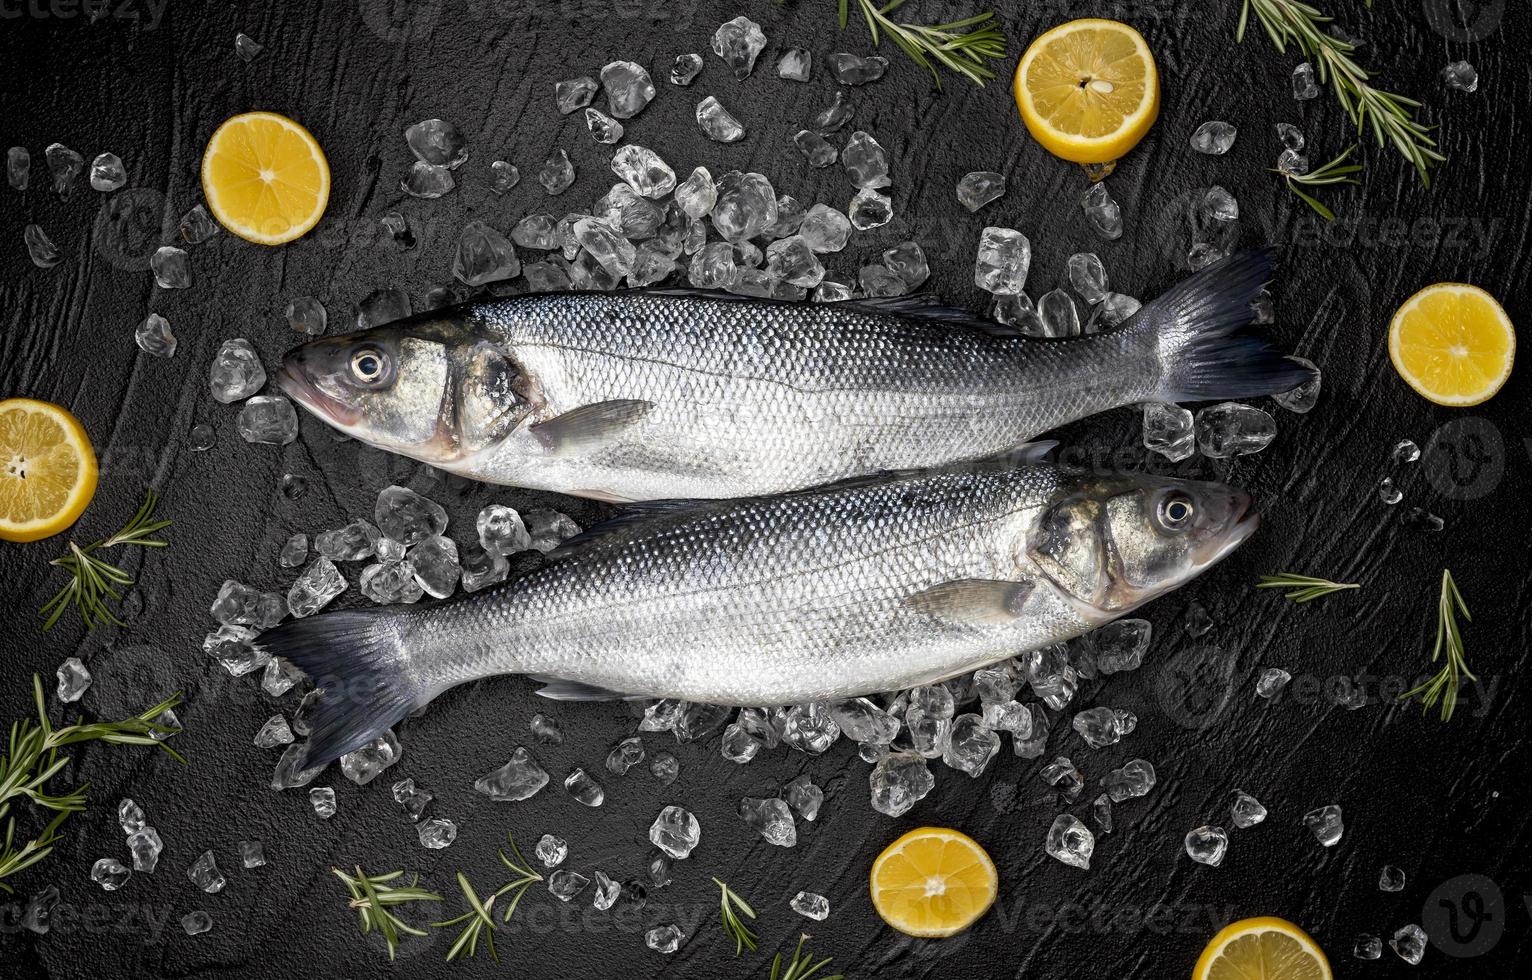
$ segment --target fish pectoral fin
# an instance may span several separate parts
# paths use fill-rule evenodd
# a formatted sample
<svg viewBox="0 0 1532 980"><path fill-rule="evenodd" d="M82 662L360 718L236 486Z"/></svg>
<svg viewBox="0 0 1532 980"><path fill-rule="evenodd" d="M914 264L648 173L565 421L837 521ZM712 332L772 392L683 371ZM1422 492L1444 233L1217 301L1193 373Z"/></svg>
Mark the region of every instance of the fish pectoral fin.
<svg viewBox="0 0 1532 980"><path fill-rule="evenodd" d="M654 403L643 400L621 399L584 405L532 426L528 431L551 453L577 452L595 447L607 442L622 431L641 420L654 408Z"/></svg>
<svg viewBox="0 0 1532 980"><path fill-rule="evenodd" d="M1002 625L1012 622L1021 615L1023 607L1035 584L1031 580L1016 581L984 579L964 579L941 583L906 598L904 603L917 612L956 623L974 625Z"/></svg>
<svg viewBox="0 0 1532 980"><path fill-rule="evenodd" d="M534 692L541 696L556 701L600 701L633 699L634 695L572 680L564 679L550 676L534 675L531 680L545 685Z"/></svg>

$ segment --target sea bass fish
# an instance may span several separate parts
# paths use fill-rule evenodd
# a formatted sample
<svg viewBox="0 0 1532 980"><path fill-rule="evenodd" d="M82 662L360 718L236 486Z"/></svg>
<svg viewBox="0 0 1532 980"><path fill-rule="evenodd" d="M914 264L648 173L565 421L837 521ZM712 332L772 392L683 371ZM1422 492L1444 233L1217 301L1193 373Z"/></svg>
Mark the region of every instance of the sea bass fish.
<svg viewBox="0 0 1532 980"><path fill-rule="evenodd" d="M312 341L286 355L278 383L305 408L356 439L474 479L619 502L679 498L722 498L777 493L889 470L929 468L1004 453L1059 425L1113 408L1149 401L1179 402L1241 398L1285 392L1310 379L1313 372L1240 331L1252 319L1251 302L1271 275L1271 254L1247 251L1191 276L1112 331L1057 341L1021 338L992 322L913 296L828 304L772 302L690 290L544 294L466 305L349 335Z"/></svg>
<svg viewBox="0 0 1532 980"><path fill-rule="evenodd" d="M315 766L355 749L455 685L500 674L528 674L547 685L538 693L561 699L661 697L725 705L783 705L844 698L931 683L1085 633L1192 579L1245 540L1257 525L1247 494L1224 485L1149 477L1069 474L1052 465L1031 463L878 479L778 497L651 506L565 545L567 552L539 570L492 590L441 605L328 612L281 625L259 637L262 648L299 666L322 690L305 764Z"/></svg>

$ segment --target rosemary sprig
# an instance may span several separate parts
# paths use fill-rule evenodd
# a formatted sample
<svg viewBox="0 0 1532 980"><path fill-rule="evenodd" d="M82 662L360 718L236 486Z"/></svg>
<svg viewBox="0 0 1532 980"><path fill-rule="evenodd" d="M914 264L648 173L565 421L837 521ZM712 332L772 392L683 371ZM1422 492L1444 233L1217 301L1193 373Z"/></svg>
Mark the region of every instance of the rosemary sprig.
<svg viewBox="0 0 1532 980"><path fill-rule="evenodd" d="M1440 670L1432 679L1399 696L1402 701L1421 694L1423 712L1440 701L1440 720L1449 721L1456 707L1461 679L1479 680L1466 665L1463 640L1456 616L1459 611L1467 621L1472 618L1449 570L1444 569L1438 607L1438 626L1431 662L1435 664L1445 651L1445 662Z"/></svg>
<svg viewBox="0 0 1532 980"><path fill-rule="evenodd" d="M1297 603L1304 603L1326 595L1341 591L1359 589L1361 585L1354 583L1339 583L1319 578L1285 572L1274 575L1262 575L1256 588L1261 589L1279 588L1290 590L1283 597Z"/></svg>
<svg viewBox="0 0 1532 980"><path fill-rule="evenodd" d="M928 26L897 22L889 16L906 1L892 0L880 6L870 0L856 0L867 24L874 46L879 45L881 36L885 34L916 64L931 72L937 88L942 89L941 66L966 77L980 87L996 73L985 64L986 59L1003 59L1006 53L1006 38L995 22L993 11L952 22ZM851 0L839 0L839 24L842 30L848 26Z"/></svg>
<svg viewBox="0 0 1532 980"><path fill-rule="evenodd" d="M151 488L143 504L133 518L120 530L108 538L96 541L83 548L70 541L68 554L52 560L51 564L69 571L72 579L38 611L44 619L42 630L50 630L71 605L77 609L87 629L92 629L103 621L123 625L107 605L107 600L118 601L122 598L119 589L133 584L133 578L121 568L96 557L96 551L127 545L146 547L166 547L168 542L150 537L171 524L170 520L152 520L158 497Z"/></svg>
<svg viewBox="0 0 1532 980"><path fill-rule="evenodd" d="M724 882L714 876L713 881L721 889L720 908L721 919L725 932L736 942L736 957L744 950L756 951L758 935L747 926L740 914L752 920L756 919L756 913L750 905Z"/></svg>
<svg viewBox="0 0 1532 980"><path fill-rule="evenodd" d="M1355 46L1322 30L1333 18L1301 0L1244 0L1236 32L1236 41L1243 41L1252 11L1280 53L1293 43L1315 64L1320 82L1330 83L1342 107L1355 123L1359 134L1370 125L1379 147L1390 143L1416 168L1424 185L1430 186L1430 167L1446 158L1438 152L1430 128L1415 117L1421 102L1373 87L1370 73L1354 61Z"/></svg>
<svg viewBox="0 0 1532 980"><path fill-rule="evenodd" d="M60 794L49 793L45 785L71 762L70 757L60 754L60 748L95 740L112 744L158 746L183 763L187 760L161 739L176 735L181 729L156 721L161 713L182 703L179 692L138 715L113 722L101 722L53 728L47 714L41 677L33 674L33 689L37 721L23 720L12 724L6 754L0 757L0 818L5 820L4 838L0 848L0 891L12 892L3 880L46 858L59 838L58 830L70 814L86 808L87 783ZM56 814L36 836L17 847L16 842L16 818L11 812L13 802L23 798Z"/></svg>
<svg viewBox="0 0 1532 980"><path fill-rule="evenodd" d="M516 859L514 863L502 850L498 852L500 860L517 876L499 888L486 900L481 900L469 881L460 871L457 875L457 881L470 907L468 911L452 919L431 923L432 927L443 928L465 924L445 956L448 961L474 956L481 938L485 940L487 949L492 960L498 963L498 955L494 946L493 933L497 929L492 912L495 902L507 894L510 898L502 917L503 923L510 920L526 891L533 883L544 880L541 874L531 869L519 850L512 836L508 834L508 842Z"/></svg>
<svg viewBox="0 0 1532 980"><path fill-rule="evenodd" d="M1359 183L1352 175L1365 169L1360 165L1346 162L1356 148L1354 144L1337 158L1315 170L1305 174L1298 174L1276 167L1271 170L1282 175L1289 190L1306 203L1325 220L1333 221L1335 216L1332 210L1302 188L1315 188L1339 184L1355 184Z"/></svg>
<svg viewBox="0 0 1532 980"><path fill-rule="evenodd" d="M780 951L774 957L770 976L770 980L808 980L831 962L832 957L826 957L816 963L811 953L805 953L803 947L809 936L802 933L791 961L783 972L783 959ZM823 976L820 980L844 980L843 973Z"/></svg>
<svg viewBox="0 0 1532 980"><path fill-rule="evenodd" d="M390 884L404 876L403 870L380 875L367 875L359 865L352 875L332 866L331 870L344 884L350 895L348 906L358 911L362 934L367 934L376 930L382 935L387 946L389 959L393 961L402 934L422 936L427 934L425 930L407 923L392 911L393 907L415 902L441 902L441 896L417 886L418 876L412 876L407 886Z"/></svg>

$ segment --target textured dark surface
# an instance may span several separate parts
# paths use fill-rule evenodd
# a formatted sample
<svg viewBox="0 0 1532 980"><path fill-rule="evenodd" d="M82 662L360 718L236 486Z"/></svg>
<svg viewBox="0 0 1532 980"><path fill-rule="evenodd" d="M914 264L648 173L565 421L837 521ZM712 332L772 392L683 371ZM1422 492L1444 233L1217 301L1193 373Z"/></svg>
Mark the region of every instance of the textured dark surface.
<svg viewBox="0 0 1532 980"><path fill-rule="evenodd" d="M1004 15L1013 65L1028 39L1067 16L1121 15L1145 31L1166 83L1160 123L1110 180L1129 228L1120 243L1095 242L1079 219L1080 172L1047 156L1020 127L1005 84L939 92L897 55L883 81L853 93L857 121L891 150L896 218L829 263L847 274L905 237L926 246L937 293L981 310L969 269L981 227L1012 224L1033 238L1035 296L1060 281L1070 252L1098 250L1117 288L1146 298L1183 273L1187 207L1200 187L1219 182L1242 201L1241 239L1283 247L1275 338L1324 368L1324 399L1308 417L1278 413L1279 439L1258 457L1169 467L1137 448L1137 416L1123 411L1071 427L1064 436L1098 462L1218 476L1253 489L1268 519L1262 533L1215 573L1148 609L1158 635L1143 669L1084 686L1076 703L1131 708L1141 722L1123 744L1092 753L1057 719L1049 754L1070 754L1094 781L1132 756L1151 759L1161 780L1149 797L1121 805L1086 874L1044 856L1042 838L1058 809L1031 762L1004 755L977 781L937 766L938 788L907 817L891 821L868 809L866 767L844 740L819 759L781 751L739 768L708 745L645 744L677 753L683 774L667 789L642 770L607 783L606 806L586 811L554 785L526 804L492 804L470 790L473 778L504 761L538 709L563 723L565 744L533 749L557 780L576 764L593 769L634 722L622 706L543 704L519 678L459 688L401 731L405 759L364 789L329 771L340 812L319 822L304 794L266 788L274 756L249 742L275 705L251 678L231 679L197 648L222 579L286 588L279 543L369 513L380 486L405 482L446 505L461 540L484 503L547 504L552 498L466 483L334 438L311 417L288 448L248 447L206 389L207 362L224 338L249 337L269 365L295 340L280 313L291 296L315 293L343 323L357 300L387 283L420 295L450 278L451 242L470 217L506 230L526 212L582 210L610 185L609 151L552 106L552 82L626 57L649 65L660 95L627 129L677 168L758 169L782 192L844 206L851 193L842 169L808 171L789 138L833 93L826 56L868 47L862 28L836 34L833 3L485 3L357 4L182 4L169 11L113 0L119 14L91 23L71 4L8 5L0 32L0 143L32 150L33 188L0 191L0 392L56 400L80 415L103 459L102 489L73 536L81 540L117 528L152 484L175 523L169 550L128 558L139 577L126 629L39 631L32 612L61 582L46 565L63 540L0 548L0 718L27 712L26 678L78 654L96 675L84 712L109 717L184 689L187 766L141 750L83 749L67 777L90 781L92 802L49 861L14 880L23 896L55 881L71 916L43 938L16 929L20 903L0 904L0 975L23 977L489 975L489 964L442 965L445 937L408 940L395 967L357 930L329 864L418 870L457 913L456 869L487 891L502 879L494 851L510 830L527 849L549 829L570 840L570 868L638 876L655 812L677 802L699 814L704 842L642 913L601 914L534 889L498 945L519 976L765 976L768 955L809 926L815 948L853 976L1182 977L1218 924L1263 912L1302 922L1331 954L1339 976L1514 976L1528 968L1526 730L1532 713L1515 680L1528 655L1529 589L1525 368L1492 403L1467 412L1437 409L1406 390L1381 345L1388 316L1412 291L1439 279L1478 282L1527 323L1529 23L1514 3L1330 3L1386 82L1423 101L1449 159L1428 191L1394 155L1367 145L1364 187L1330 194L1342 221L1323 228L1264 171L1278 152L1273 123L1298 121L1320 160L1347 146L1348 123L1329 97L1300 105L1287 95L1291 63L1258 35L1234 46L1235 3L1021 3ZM282 249L262 249L223 235L191 251L192 289L158 291L146 259L198 197L197 159L218 121L256 107L301 119L325 145L335 176L328 215L314 235ZM969 935L943 942L910 942L881 925L865 900L870 858L898 833L926 822L963 828L986 845L1000 867L1000 903ZM1479 677L1450 725L1391 700L1422 671L1442 566L1452 567L1475 615L1466 637ZM401 196L405 125L438 114L457 123L472 145L457 191L434 203ZM827 788L826 807L790 851L767 846L734 815L738 797L770 795L800 771ZM95 858L127 855L113 809L124 794L139 800L167 843L158 871L105 894L87 876ZM130 188L102 197L80 181L67 203L49 191L41 150L52 141L124 157ZM1194 866L1181 851L1185 831L1224 822L1236 786L1271 808L1265 825L1236 832L1221 868ZM744 9L763 24L770 42L752 78L737 83L706 49L713 28ZM387 786L406 774L438 796L433 808L463 828L451 849L423 851ZM1353 937L1425 920L1434 941L1423 967L1352 961ZM716 922L715 874L749 897L761 913L762 953L735 960ZM1299 608L1250 588L1256 574L1281 568L1363 583L1363 590ZM709 144L691 121L696 100L715 93L751 131L737 146ZM952 186L970 169L1006 171L1010 193L977 216L958 208ZM139 355L131 331L150 310L169 318L181 344L170 362ZM533 177L552 146L568 148L580 177L563 199L549 203ZM1240 141L1223 159L1191 154L1186 137L1209 117L1236 122ZM1393 473L1407 500L1391 509L1374 492L1399 437L1428 448L1423 461ZM1307 809L1341 803L1348 828L1339 846L1322 850L1299 821ZM1363 672L1370 703L1348 712L1317 693L1327 677ZM35 220L55 238L65 258L51 271L28 263L20 231ZM808 85L777 80L774 61L786 45L808 46L820 61ZM222 894L197 892L184 870L207 847L230 876ZM657 921L678 921L690 938L671 958L644 949L641 931ZM1444 90L1435 73L1456 57L1475 62L1484 81L1473 96ZM667 84L670 59L680 51L705 52L707 67L690 90ZM1276 704L1251 696L1265 665L1285 665L1297 678ZM522 184L502 199L488 193L487 162L503 156L521 167ZM786 907L799 888L830 896L830 921L811 925ZM393 207L410 217L420 244L402 252L375 223ZM1180 620L1193 599L1212 612L1213 631L1188 639ZM246 873L235 850L240 839L263 839L270 866ZM1415 504L1443 516L1446 532L1422 534L1401 521ZM194 907L212 912L214 931L187 938L176 921ZM199 421L217 429L216 448L192 454L187 433ZM972 6L912 2L911 19L972 12ZM239 29L267 45L251 65L231 52ZM1402 894L1376 889L1385 862L1407 871ZM286 471L308 478L308 494L290 501L278 489ZM583 525L604 508L558 500Z"/></svg>

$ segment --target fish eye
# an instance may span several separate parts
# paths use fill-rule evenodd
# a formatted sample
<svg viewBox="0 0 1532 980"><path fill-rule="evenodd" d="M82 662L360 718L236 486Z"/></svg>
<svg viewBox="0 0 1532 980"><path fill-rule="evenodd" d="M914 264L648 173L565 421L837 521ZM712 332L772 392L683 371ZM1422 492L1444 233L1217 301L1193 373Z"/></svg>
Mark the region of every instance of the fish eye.
<svg viewBox="0 0 1532 980"><path fill-rule="evenodd" d="M359 383L366 385L373 385L383 380L387 372L388 362L383 352L374 347L363 347L354 352L351 358L351 372L354 379Z"/></svg>
<svg viewBox="0 0 1532 980"><path fill-rule="evenodd" d="M1160 523L1169 530L1179 530L1189 525L1195 513L1195 508L1189 497L1178 493L1166 497L1162 502L1159 509L1159 515Z"/></svg>

